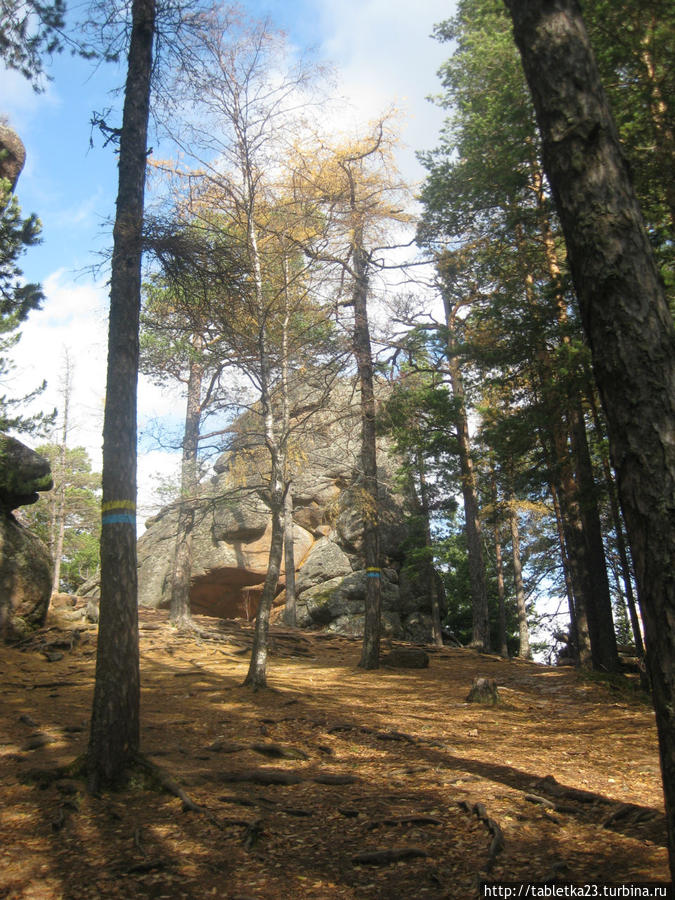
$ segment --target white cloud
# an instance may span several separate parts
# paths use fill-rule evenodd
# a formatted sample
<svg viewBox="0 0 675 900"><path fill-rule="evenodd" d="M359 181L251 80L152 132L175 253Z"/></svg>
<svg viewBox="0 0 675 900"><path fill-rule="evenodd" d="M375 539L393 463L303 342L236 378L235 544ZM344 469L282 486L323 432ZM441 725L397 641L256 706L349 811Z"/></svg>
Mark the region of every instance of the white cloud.
<svg viewBox="0 0 675 900"><path fill-rule="evenodd" d="M0 75L3 87L2 108L0 112L7 117L10 126L22 136L36 116L43 113L47 109L58 108L61 102L51 82L46 82L44 92L36 93L32 88L28 80L18 72L14 70L7 69L0 65Z"/></svg>
<svg viewBox="0 0 675 900"><path fill-rule="evenodd" d="M45 378L48 383L46 391L33 405L33 411L63 407L62 384L64 364L64 351L68 351L73 364L72 413L72 432L70 443L85 446L90 454L94 466L100 468L101 427L105 379L107 318L105 289L102 285L74 282L67 279L62 269L47 277L43 286L46 298L42 309L31 314L22 327L21 339L14 353L15 368L8 391L11 397L32 391Z"/></svg>
<svg viewBox="0 0 675 900"><path fill-rule="evenodd" d="M414 4L388 0L318 0L313 6L321 33L319 55L334 63L339 73L339 92L352 102L361 124L377 116L394 104L403 109L403 139L408 147L400 152L399 163L405 177L414 182L424 176L413 151L435 147L444 114L424 98L438 90L437 70L450 51L430 38L434 24L453 14L453 0L419 0ZM44 309L31 315L24 325L22 339L15 354L18 367L8 392L15 396L30 391L45 377L50 386L37 407L43 409L62 405L59 390L63 347L69 348L75 364L72 443L86 446L96 468L100 467L107 352L107 287L101 283L74 280L65 268L54 272L43 282L46 298ZM32 135L57 126L53 111L60 109L59 120L70 134L73 107L82 118L78 96L64 103L52 84L43 95L35 95L26 81L15 73L3 72L3 109L31 149L23 179L27 191L31 172L44 178L44 191L51 190L49 177L63 184L78 178L73 153L54 161ZM157 387L140 378L138 405L140 430L144 432L150 419L166 417L177 424L183 415L183 403L176 391ZM179 454L163 450L147 450L147 441L139 458L139 507L146 510L152 502L153 474L167 474L176 470ZM89 223L103 204L100 187L83 196L76 191L60 205L51 225L64 232L81 223ZM90 248L84 232L74 231L67 244L71 255L58 263L70 268L74 258ZM55 190L44 198L54 207L60 200ZM85 93L95 93L93 84L87 84ZM55 172L48 167L59 164ZM50 237L45 233L45 248Z"/></svg>
<svg viewBox="0 0 675 900"><path fill-rule="evenodd" d="M151 516L158 512L158 490L162 482L168 480L178 484L180 476L180 454L159 450L155 450L138 455L138 473L137 524L139 536L145 529L145 521Z"/></svg>
<svg viewBox="0 0 675 900"><path fill-rule="evenodd" d="M407 178L418 180L422 173L413 151L428 149L436 144L444 113L425 98L438 90L437 70L450 53L447 47L430 38L434 25L452 15L454 5L446 0L422 0L414 4L385 0L323 0L321 11L325 39L322 45L323 55L337 65L340 73L340 88L364 118L372 118L395 103L404 113L403 140L408 146L400 155L400 164Z"/></svg>

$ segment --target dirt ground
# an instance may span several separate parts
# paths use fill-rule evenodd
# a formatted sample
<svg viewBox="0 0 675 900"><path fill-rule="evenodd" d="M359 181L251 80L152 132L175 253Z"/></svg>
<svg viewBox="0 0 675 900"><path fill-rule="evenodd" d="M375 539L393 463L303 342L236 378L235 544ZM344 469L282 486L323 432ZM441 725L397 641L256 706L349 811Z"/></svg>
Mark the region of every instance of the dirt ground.
<svg viewBox="0 0 675 900"><path fill-rule="evenodd" d="M637 693L621 685L592 680L568 668L554 668L457 649L431 650L428 669L359 670L359 642L274 626L268 690L255 692L243 687L252 633L244 624L197 617L202 636L185 638L171 628L164 612L141 611L142 750L176 781L201 811L187 810L180 798L139 780L123 792L92 797L79 780L57 772L85 751L93 686L96 630L67 608L51 614L47 627L22 646L0 649L0 897L9 900L94 900L116 898L260 900L477 897L481 880L509 880L625 883L668 880L665 826L653 711ZM497 679L502 703L488 708L464 701L476 675Z"/></svg>

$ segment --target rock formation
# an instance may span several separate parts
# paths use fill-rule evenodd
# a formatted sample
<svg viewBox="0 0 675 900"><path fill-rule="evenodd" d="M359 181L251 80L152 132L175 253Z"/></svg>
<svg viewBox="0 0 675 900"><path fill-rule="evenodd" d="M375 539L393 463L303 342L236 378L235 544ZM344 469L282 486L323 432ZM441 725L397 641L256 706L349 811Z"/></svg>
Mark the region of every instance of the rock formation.
<svg viewBox="0 0 675 900"><path fill-rule="evenodd" d="M298 624L302 627L319 626L342 634L360 635L363 629L366 574L361 553L362 526L359 479L360 426L357 407L344 405L346 391L344 387L329 408L317 410L291 450L294 459L293 510ZM267 567L272 521L263 498L265 447L256 435L249 412L234 424L230 450L217 461L212 478L199 487L199 511L193 535L193 572L191 598L193 612L217 616L253 618ZM406 533L404 507L409 501L394 489L395 466L383 442L379 449L381 552L384 566L382 584L384 634L419 642L429 640L431 631L429 601L402 572ZM167 507L147 523L147 530L138 543L140 604L155 607L168 605L177 518L176 508ZM282 567L281 592L276 602L282 604L285 571Z"/></svg>
<svg viewBox="0 0 675 900"><path fill-rule="evenodd" d="M52 481L49 462L12 437L0 433L0 638L9 640L19 637L44 623L49 604L52 584L52 561L47 546L15 518L12 511L20 506L34 503L38 498L38 492L51 489Z"/></svg>
<svg viewBox="0 0 675 900"><path fill-rule="evenodd" d="M8 179L10 192L13 191L24 165L26 155L24 145L16 133L6 125L0 122L0 179Z"/></svg>

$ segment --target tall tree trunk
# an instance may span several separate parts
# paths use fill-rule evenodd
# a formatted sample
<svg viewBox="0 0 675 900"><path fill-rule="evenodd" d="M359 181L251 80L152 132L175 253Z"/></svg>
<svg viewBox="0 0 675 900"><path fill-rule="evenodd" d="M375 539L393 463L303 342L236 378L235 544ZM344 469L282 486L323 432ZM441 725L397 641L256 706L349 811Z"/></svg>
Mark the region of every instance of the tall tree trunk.
<svg viewBox="0 0 675 900"><path fill-rule="evenodd" d="M569 578L574 600L574 608L571 620L576 649L576 662L583 668L591 668L593 663L587 609L592 602L588 569L589 561L581 514L578 484L573 471L570 455L567 428L560 411L560 404L551 371L552 363L549 353L543 349L538 355L534 373L542 395L542 409L548 421L548 427L540 429L539 437L550 471L550 481L554 489L560 513Z"/></svg>
<svg viewBox="0 0 675 900"><path fill-rule="evenodd" d="M428 586L432 616L432 643L438 646L443 646L443 639L441 621L440 601L436 571L434 567L432 553L431 512L429 498L429 492L423 457L417 452L416 459L420 489L420 499L424 524L425 545L430 554L428 562Z"/></svg>
<svg viewBox="0 0 675 900"><path fill-rule="evenodd" d="M637 655L644 661L645 651L636 603L633 590L631 571L624 534L623 522L622 518L610 461L607 454L601 445L600 451L605 481L609 499L612 518L621 568L624 593L628 608ZM594 392L590 391L590 402L595 428L598 434L602 433L600 416Z"/></svg>
<svg viewBox="0 0 675 900"><path fill-rule="evenodd" d="M284 540L285 596L284 622L289 626L295 628L297 624L293 513L293 496L290 470L285 475L284 513L283 518ZM285 443L290 434L291 405L289 375L289 348L288 343L291 312L289 289L288 259L284 257L283 262L284 284L284 316L282 324L282 370L281 374L282 386L282 427ZM290 462L286 457L287 470Z"/></svg>
<svg viewBox="0 0 675 900"><path fill-rule="evenodd" d="M285 494L283 523L284 533L284 557L285 579L286 584L285 593L284 621L286 625L295 628L297 624L295 571L294 544L293 505L292 487L289 483Z"/></svg>
<svg viewBox="0 0 675 900"><path fill-rule="evenodd" d="M119 148L119 179L111 276L107 385L103 435L101 567L101 596L95 685L87 761L89 786L94 791L121 781L139 749L140 689L138 635L136 533L136 398L139 355L139 324L143 215L151 73L156 10L154 0L133 0L131 33L122 127Z"/></svg>
<svg viewBox="0 0 675 900"><path fill-rule="evenodd" d="M505 658L509 656L507 639L504 570L501 540L498 523L495 522L494 530L495 552L496 561L495 562L497 580L498 600L498 639L500 655Z"/></svg>
<svg viewBox="0 0 675 900"><path fill-rule="evenodd" d="M60 574L65 533L66 517L66 475L70 398L72 386L72 369L69 354L66 349L64 361L63 384L63 398L64 404L61 442L59 458L60 482L57 501L54 508L55 512L52 553L54 561L54 568L52 588L53 593L58 592L60 588Z"/></svg>
<svg viewBox="0 0 675 900"><path fill-rule="evenodd" d="M471 450L468 420L465 403L464 383L454 346L453 329L454 312L451 308L448 298L444 297L445 314L448 334L447 358L453 396L456 402L456 414L455 425L457 433L463 503L464 507L472 606L472 639L470 646L486 651L490 649L489 617L482 536L476 480Z"/></svg>
<svg viewBox="0 0 675 900"><path fill-rule="evenodd" d="M253 218L254 190L251 171L247 170L246 174L249 181L249 200L250 204L248 226L249 252L252 260L259 319L258 344L258 355L260 382L260 396L265 444L270 455L271 468L267 500L272 515L272 532L267 571L258 609L250 665L244 683L256 689L267 687L266 665L267 661L271 609L278 585L283 554L283 530L282 513L284 500L285 436L280 441L275 424L275 416L271 391L272 373L269 349L261 264L255 223Z"/></svg>
<svg viewBox="0 0 675 900"><path fill-rule="evenodd" d="M524 586L522 576L522 567L520 549L520 538L515 497L512 492L509 505L509 519L511 538L517 613L519 629L519 648L518 657L525 659L530 659L531 655Z"/></svg>
<svg viewBox="0 0 675 900"><path fill-rule="evenodd" d="M367 260L360 229L356 229L353 258L355 278L353 292L354 319L353 350L357 362L360 391L362 438L361 451L361 464L363 476L363 539L366 574L366 590L364 632L361 658L358 666L367 669L379 668L381 628L381 572L379 555L377 451L376 446L376 409L374 393L374 380L367 306L368 289Z"/></svg>
<svg viewBox="0 0 675 900"><path fill-rule="evenodd" d="M570 411L570 431L576 467L576 479L587 561L586 572L589 584L589 602L586 607L589 627L593 665L596 670L614 672L618 667L618 656L612 611L611 599L597 498L597 494L587 440L585 423L580 403L576 401Z"/></svg>
<svg viewBox="0 0 675 900"><path fill-rule="evenodd" d="M669 211L671 232L675 235L675 132L669 119L668 110L663 94L654 59L649 47L651 32L660 25L654 16L650 24L650 32L642 41L642 51L640 56L646 78L650 116L656 151L664 176L664 192Z"/></svg>
<svg viewBox="0 0 675 900"><path fill-rule="evenodd" d="M588 608L592 603L588 573L588 563L587 544L584 535L578 493L578 486L571 468L567 445L567 437L559 423L555 422L553 428L553 438L555 445L555 454L553 475L558 491L558 497L561 509L568 563L574 598L578 661L581 668L592 668L593 662L588 613Z"/></svg>
<svg viewBox="0 0 675 900"><path fill-rule="evenodd" d="M261 397L266 445L270 453L271 463L270 482L267 499L272 519L272 532L267 571L258 608L250 665L244 684L249 685L255 689L267 687L266 665L268 653L270 617L273 601L276 594L279 580L284 546L284 532L282 515L284 500L284 488L283 479L284 461L275 433L272 400L269 392L270 376L269 360L266 347L266 336L262 328L260 334L261 386Z"/></svg>
<svg viewBox="0 0 675 900"><path fill-rule="evenodd" d="M573 588L566 546L562 512L559 499L559 491L551 481L549 488L551 494L555 515L559 546L570 621L569 636L569 642L574 661L579 665L579 641Z"/></svg>
<svg viewBox="0 0 675 900"><path fill-rule="evenodd" d="M675 876L675 436L675 330L628 171L576 0L506 0L533 100L542 139L544 164L566 239L571 270L592 355L594 372L608 423L611 451L632 552L643 618L659 740L669 836L670 873Z"/></svg>
<svg viewBox="0 0 675 900"><path fill-rule="evenodd" d="M582 532L584 541L582 566L586 587L584 604L588 622L593 667L602 671L616 671L618 660L612 613L611 599L593 471L589 453L580 393L577 384L573 380L567 401L567 430L570 438ZM550 214L545 198L544 175L537 159L533 157L531 167L533 188L537 198L539 223L546 262L556 302L557 318L561 328L563 344L569 347L572 343L566 332L568 325L568 313L562 280L562 272L554 237ZM549 376L553 391L559 379L554 367L547 358ZM549 357L548 351L542 351L543 355Z"/></svg>
<svg viewBox="0 0 675 900"><path fill-rule="evenodd" d="M252 686L255 690L267 687L267 661L269 641L269 632L271 609L278 585L283 554L283 542L284 532L281 512L283 501L281 497L276 497L271 508L272 520L271 542L267 570L257 614L253 645L248 672L243 684Z"/></svg>
<svg viewBox="0 0 675 900"><path fill-rule="evenodd" d="M201 417L201 399L203 376L203 364L198 360L192 360L190 364L188 384L181 470L180 500L170 603L170 620L180 628L188 628L191 622L190 595L192 564L192 541L195 518L196 489L198 480L197 462ZM197 344L195 348L198 352L202 350L201 343L197 337Z"/></svg>
<svg viewBox="0 0 675 900"><path fill-rule="evenodd" d="M501 506L499 501L497 481L493 462L490 461L490 484L493 513L493 537L495 548L495 562L498 596L498 641L500 655L505 658L509 657L506 624L506 606L504 572L501 537L500 531L501 521Z"/></svg>

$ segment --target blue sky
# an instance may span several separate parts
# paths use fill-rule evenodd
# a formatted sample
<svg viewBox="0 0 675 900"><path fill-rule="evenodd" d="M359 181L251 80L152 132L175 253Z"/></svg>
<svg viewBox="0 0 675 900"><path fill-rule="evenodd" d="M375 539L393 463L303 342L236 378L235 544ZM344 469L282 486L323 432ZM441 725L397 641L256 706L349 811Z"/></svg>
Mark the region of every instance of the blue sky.
<svg viewBox="0 0 675 900"><path fill-rule="evenodd" d="M109 220L113 217L116 189L116 159L111 147L103 148L100 135L94 135L94 148L90 148L91 114L120 102L109 92L124 81L123 66L98 66L63 53L48 67L53 79L43 94L35 95L28 83L15 73L0 71L0 112L18 132L27 148L27 163L16 190L24 213L37 212L43 223L43 243L22 258L26 279L42 282L47 298L43 309L27 320L16 356L15 383L2 387L11 394L24 393L46 376L50 385L43 405L58 405L63 349L67 347L74 362L73 432L70 443L86 445L96 465L100 465L100 438L105 381L107 298L104 275L97 280L89 269L110 244ZM424 174L415 161L414 151L435 146L443 114L424 98L438 90L437 69L449 51L430 37L434 24L452 14L453 0L309 0L254 0L244 5L251 16L267 16L285 31L291 44L301 52L311 48L316 56L334 66L339 76L338 93L352 101L364 122L394 103L404 111L403 148L398 163L408 180L418 181ZM142 381L139 393L139 422L142 433L151 419L175 414L179 404L175 398ZM139 463L139 483L147 496L150 473L168 471L174 464L169 454L158 450L145 453Z"/></svg>

